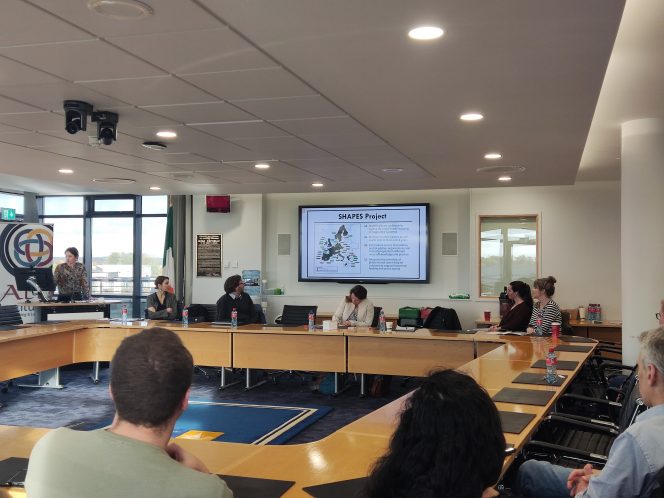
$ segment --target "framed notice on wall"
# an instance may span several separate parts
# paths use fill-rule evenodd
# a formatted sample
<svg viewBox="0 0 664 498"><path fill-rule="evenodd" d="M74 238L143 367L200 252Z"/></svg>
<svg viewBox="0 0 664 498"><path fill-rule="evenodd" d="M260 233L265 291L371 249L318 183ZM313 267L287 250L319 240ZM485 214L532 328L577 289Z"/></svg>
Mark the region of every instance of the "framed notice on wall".
<svg viewBox="0 0 664 498"><path fill-rule="evenodd" d="M199 277L222 277L222 234L196 234L196 275Z"/></svg>

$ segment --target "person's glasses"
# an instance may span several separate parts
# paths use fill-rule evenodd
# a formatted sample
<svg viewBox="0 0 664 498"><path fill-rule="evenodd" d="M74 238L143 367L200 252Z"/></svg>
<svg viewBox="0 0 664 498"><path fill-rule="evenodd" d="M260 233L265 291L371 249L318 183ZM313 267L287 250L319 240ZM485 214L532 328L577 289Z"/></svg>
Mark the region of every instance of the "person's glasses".
<svg viewBox="0 0 664 498"><path fill-rule="evenodd" d="M661 315L661 313L657 312L659 313L655 313L656 319L659 320Z"/></svg>

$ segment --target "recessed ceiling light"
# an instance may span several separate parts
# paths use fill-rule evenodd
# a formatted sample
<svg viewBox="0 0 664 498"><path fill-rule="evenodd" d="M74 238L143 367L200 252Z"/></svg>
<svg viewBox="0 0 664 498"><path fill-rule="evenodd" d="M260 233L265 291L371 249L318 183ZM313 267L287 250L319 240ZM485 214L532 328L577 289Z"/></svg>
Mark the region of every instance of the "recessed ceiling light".
<svg viewBox="0 0 664 498"><path fill-rule="evenodd" d="M173 138L177 137L177 133L175 131L167 130L161 130L156 133L157 137L166 138Z"/></svg>
<svg viewBox="0 0 664 498"><path fill-rule="evenodd" d="M324 184L320 182L314 182L316 183L312 183L312 187L320 188L324 186Z"/></svg>
<svg viewBox="0 0 664 498"><path fill-rule="evenodd" d="M58 172L62 174L73 174L74 171L72 169L68 169L64 168L63 169L59 169Z"/></svg>
<svg viewBox="0 0 664 498"><path fill-rule="evenodd" d="M150 190L157 191L161 190L161 187L157 186L152 186L151 185Z"/></svg>
<svg viewBox="0 0 664 498"><path fill-rule="evenodd" d="M498 179L498 181L504 182L508 182L512 180L512 177L508 176L500 176Z"/></svg>
<svg viewBox="0 0 664 498"><path fill-rule="evenodd" d="M159 151L163 150L167 148L167 145L160 142L152 141L146 141L141 144L141 145L146 148L150 150Z"/></svg>
<svg viewBox="0 0 664 498"><path fill-rule="evenodd" d="M398 173L403 172L403 168L384 168L380 171L387 173Z"/></svg>
<svg viewBox="0 0 664 498"><path fill-rule="evenodd" d="M492 152L485 154L484 157L486 159L492 160L501 159L502 157L503 156L499 153L495 152Z"/></svg>
<svg viewBox="0 0 664 498"><path fill-rule="evenodd" d="M136 0L90 0L86 3L89 9L102 16L117 20L139 20L151 16L154 11L150 6Z"/></svg>
<svg viewBox="0 0 664 498"><path fill-rule="evenodd" d="M131 179L121 178L93 178L93 182L101 183L116 184L130 184L135 183L135 180Z"/></svg>
<svg viewBox="0 0 664 498"><path fill-rule="evenodd" d="M482 114L474 112L470 112L472 113L467 113L460 115L460 119L464 121L478 121L483 119L484 117Z"/></svg>
<svg viewBox="0 0 664 498"><path fill-rule="evenodd" d="M260 169L268 169L270 168L270 164L268 163L257 163L256 165L255 163L255 168Z"/></svg>
<svg viewBox="0 0 664 498"><path fill-rule="evenodd" d="M433 26L420 26L409 31L408 35L411 39L420 40L431 40L439 38L444 34L444 30L439 27Z"/></svg>

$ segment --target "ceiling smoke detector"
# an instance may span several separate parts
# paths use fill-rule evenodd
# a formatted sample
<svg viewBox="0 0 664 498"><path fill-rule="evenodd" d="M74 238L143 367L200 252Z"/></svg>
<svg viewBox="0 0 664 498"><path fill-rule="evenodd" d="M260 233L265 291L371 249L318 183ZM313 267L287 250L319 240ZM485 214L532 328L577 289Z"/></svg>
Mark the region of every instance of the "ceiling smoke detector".
<svg viewBox="0 0 664 498"><path fill-rule="evenodd" d="M136 0L89 0L87 3L87 8L98 14L115 20L126 21L130 21L143 19L153 15L154 11L150 6Z"/></svg>
<svg viewBox="0 0 664 498"><path fill-rule="evenodd" d="M150 150L157 151L161 151L167 148L167 145L160 142L152 141L146 141L141 144L141 145L146 148Z"/></svg>

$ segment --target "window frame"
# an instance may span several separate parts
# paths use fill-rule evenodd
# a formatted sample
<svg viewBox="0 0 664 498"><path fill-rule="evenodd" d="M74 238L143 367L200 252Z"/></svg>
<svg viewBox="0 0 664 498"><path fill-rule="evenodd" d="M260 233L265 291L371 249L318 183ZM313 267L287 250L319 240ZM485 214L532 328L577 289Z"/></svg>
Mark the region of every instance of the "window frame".
<svg viewBox="0 0 664 498"><path fill-rule="evenodd" d="M535 260L536 278L540 277L540 238L541 234L540 215L536 213L525 214L494 214L478 215L477 220L477 298L482 299L496 299L500 295L482 295L482 221L487 219L496 220L511 218L534 218L535 224L535 233L536 237L535 244L536 249Z"/></svg>

